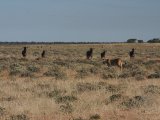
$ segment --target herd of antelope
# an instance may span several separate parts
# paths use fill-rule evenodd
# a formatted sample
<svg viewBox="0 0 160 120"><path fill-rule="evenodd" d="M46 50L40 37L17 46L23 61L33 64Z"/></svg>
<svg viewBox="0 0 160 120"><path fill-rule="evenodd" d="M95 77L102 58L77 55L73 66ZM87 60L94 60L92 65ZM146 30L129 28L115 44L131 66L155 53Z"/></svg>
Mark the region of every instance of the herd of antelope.
<svg viewBox="0 0 160 120"><path fill-rule="evenodd" d="M107 66L118 66L122 71L123 64L122 60L120 58L112 59L105 59L106 55L106 51L104 50L101 54L101 59L102 59L104 64L107 64ZM90 48L86 53L86 59L91 60L93 56L93 48ZM129 53L130 60L131 59L135 57L135 49L133 48ZM24 47L22 51L22 56L25 58L27 54L27 47ZM41 57L44 58L45 58L45 53L46 53L44 49L41 54Z"/></svg>
<svg viewBox="0 0 160 120"><path fill-rule="evenodd" d="M108 65L109 66L118 66L122 71L123 64L122 60L120 58L112 59L105 59L106 51L104 50L101 54L101 58L103 61L103 63ZM86 58L88 59L92 59L93 55L93 48L89 48L91 49L87 51L86 54ZM130 59L134 58L135 56L135 49L133 48L129 53Z"/></svg>

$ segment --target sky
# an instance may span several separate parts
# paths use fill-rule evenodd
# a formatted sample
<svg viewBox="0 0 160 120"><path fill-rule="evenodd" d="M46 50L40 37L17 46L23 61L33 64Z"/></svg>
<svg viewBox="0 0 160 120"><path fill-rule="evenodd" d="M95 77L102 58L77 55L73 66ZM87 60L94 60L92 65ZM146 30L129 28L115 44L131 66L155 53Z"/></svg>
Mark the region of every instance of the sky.
<svg viewBox="0 0 160 120"><path fill-rule="evenodd" d="M125 41L130 38L133 38L145 40L145 41L154 38L160 38L160 0L0 0L0 41L35 41L40 42L44 41L55 42L99 42L121 42Z"/></svg>

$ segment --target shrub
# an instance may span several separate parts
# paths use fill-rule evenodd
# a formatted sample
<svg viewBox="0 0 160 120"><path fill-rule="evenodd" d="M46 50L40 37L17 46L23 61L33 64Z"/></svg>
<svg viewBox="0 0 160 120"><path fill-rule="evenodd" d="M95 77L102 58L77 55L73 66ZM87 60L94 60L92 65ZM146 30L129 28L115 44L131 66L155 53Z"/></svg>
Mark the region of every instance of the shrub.
<svg viewBox="0 0 160 120"><path fill-rule="evenodd" d="M116 78L116 74L114 73L103 73L102 76L103 79L107 79Z"/></svg>
<svg viewBox="0 0 160 120"><path fill-rule="evenodd" d="M24 71L21 73L21 77L33 77L33 74L29 71Z"/></svg>
<svg viewBox="0 0 160 120"><path fill-rule="evenodd" d="M77 91L80 92L91 91L95 91L101 88L101 86L99 85L97 85L89 83L78 83L76 86Z"/></svg>
<svg viewBox="0 0 160 120"><path fill-rule="evenodd" d="M4 108L0 106L0 116L4 115L5 111L5 108Z"/></svg>
<svg viewBox="0 0 160 120"><path fill-rule="evenodd" d="M135 108L143 106L146 101L146 98L141 96L136 96L132 98L130 98L121 103L122 105L123 106L130 109L133 108Z"/></svg>
<svg viewBox="0 0 160 120"><path fill-rule="evenodd" d="M73 108L71 104L67 103L65 104L60 106L60 111L66 113L72 113L73 112Z"/></svg>
<svg viewBox="0 0 160 120"><path fill-rule="evenodd" d="M160 78L160 72L156 72L151 74L147 77L150 79L155 78Z"/></svg>
<svg viewBox="0 0 160 120"><path fill-rule="evenodd" d="M117 78L118 77L117 72L114 67L108 67L110 68L106 68L103 70L102 77L104 79L108 79Z"/></svg>
<svg viewBox="0 0 160 120"><path fill-rule="evenodd" d="M50 76L56 78L54 79L59 79L66 80L67 78L66 74L59 68L57 68L59 67L53 68L43 74L46 76Z"/></svg>
<svg viewBox="0 0 160 120"><path fill-rule="evenodd" d="M80 117L78 118L73 118L73 120L87 120Z"/></svg>
<svg viewBox="0 0 160 120"><path fill-rule="evenodd" d="M105 88L107 92L115 93L119 93L123 92L123 91L126 87L120 84L118 85L112 85L110 84L105 87Z"/></svg>
<svg viewBox="0 0 160 120"><path fill-rule="evenodd" d="M160 94L160 87L155 85L148 85L144 90L145 93L158 94Z"/></svg>
<svg viewBox="0 0 160 120"><path fill-rule="evenodd" d="M121 94L115 94L109 97L109 98L111 102L119 100L122 96Z"/></svg>
<svg viewBox="0 0 160 120"><path fill-rule="evenodd" d="M19 64L15 63L11 65L10 66L10 75L16 75L25 71L25 69L23 68L24 67Z"/></svg>
<svg viewBox="0 0 160 120"><path fill-rule="evenodd" d="M4 70L4 65L0 65L0 72Z"/></svg>
<svg viewBox="0 0 160 120"><path fill-rule="evenodd" d="M52 98L56 98L60 96L61 96L67 92L65 90L61 90L55 89L54 90L48 93L48 97Z"/></svg>
<svg viewBox="0 0 160 120"><path fill-rule="evenodd" d="M77 97L76 97L72 95L70 96L60 96L56 98L56 102L59 103L64 103L73 102L77 100Z"/></svg>
<svg viewBox="0 0 160 120"><path fill-rule="evenodd" d="M60 103L66 103L73 102L77 100L77 97L76 97L72 95L63 95L67 92L63 90L64 91L56 89L55 90L48 93L48 97L56 99L55 100L55 102Z"/></svg>
<svg viewBox="0 0 160 120"><path fill-rule="evenodd" d="M91 69L90 67L90 72L93 74L98 74L100 70L96 67L92 67Z"/></svg>
<svg viewBox="0 0 160 120"><path fill-rule="evenodd" d="M82 68L79 70L77 70L77 74L76 77L79 78L84 78L88 76L90 72L91 71L87 68Z"/></svg>
<svg viewBox="0 0 160 120"><path fill-rule="evenodd" d="M142 75L139 75L135 76L135 79L139 81L141 80L145 80L146 78Z"/></svg>
<svg viewBox="0 0 160 120"><path fill-rule="evenodd" d="M40 69L37 67L33 65L29 65L27 68L28 71L33 72L38 72Z"/></svg>
<svg viewBox="0 0 160 120"><path fill-rule="evenodd" d="M14 115L10 116L10 120L29 120L29 119L26 115L22 114L18 114L20 115Z"/></svg>
<svg viewBox="0 0 160 120"><path fill-rule="evenodd" d="M145 78L145 76L149 73L145 70L146 69L142 67L140 63L138 64L131 63L127 63L125 66L126 69L124 70L122 74L119 75L119 78L125 78L134 77L138 80L139 79L140 80Z"/></svg>
<svg viewBox="0 0 160 120"><path fill-rule="evenodd" d="M96 114L89 117L91 118L88 120L96 120L101 119L100 115Z"/></svg>

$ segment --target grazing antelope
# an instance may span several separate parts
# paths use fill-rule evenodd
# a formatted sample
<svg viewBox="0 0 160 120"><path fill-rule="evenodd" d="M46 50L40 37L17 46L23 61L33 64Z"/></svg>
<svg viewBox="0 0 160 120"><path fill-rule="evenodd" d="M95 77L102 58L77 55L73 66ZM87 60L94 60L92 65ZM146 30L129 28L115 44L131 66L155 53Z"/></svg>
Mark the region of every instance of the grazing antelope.
<svg viewBox="0 0 160 120"><path fill-rule="evenodd" d="M25 46L22 52L22 56L25 57L26 57L27 52L27 48Z"/></svg>
<svg viewBox="0 0 160 120"><path fill-rule="evenodd" d="M41 57L44 58L45 56L45 50L43 50L42 54L41 52Z"/></svg>
<svg viewBox="0 0 160 120"><path fill-rule="evenodd" d="M93 48L90 48L90 50L86 52L86 58L88 59L92 59L93 53Z"/></svg>
<svg viewBox="0 0 160 120"><path fill-rule="evenodd" d="M109 66L118 66L122 71L123 64L122 60L119 58L115 58L117 59L105 59L103 63L108 65Z"/></svg>
<svg viewBox="0 0 160 120"><path fill-rule="evenodd" d="M133 48L129 53L130 59L135 57L135 49Z"/></svg>
<svg viewBox="0 0 160 120"><path fill-rule="evenodd" d="M105 57L106 51L104 50L101 54L101 59L104 59Z"/></svg>

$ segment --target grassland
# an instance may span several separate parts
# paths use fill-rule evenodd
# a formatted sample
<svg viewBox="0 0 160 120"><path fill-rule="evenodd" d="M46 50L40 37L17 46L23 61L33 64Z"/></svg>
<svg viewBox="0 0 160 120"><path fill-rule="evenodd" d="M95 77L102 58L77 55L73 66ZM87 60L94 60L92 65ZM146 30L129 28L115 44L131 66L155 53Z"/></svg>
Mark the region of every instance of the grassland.
<svg viewBox="0 0 160 120"><path fill-rule="evenodd" d="M5 120L159 120L160 118L160 44L102 44L96 45L26 45L28 47L27 52L27 58L22 58L21 53L22 50L25 45L0 45L0 119ZM103 50L107 50L106 58L121 58L125 64L122 71L115 66L111 67L107 67L100 58L100 54ZM86 60L85 53L90 47L94 47L93 60ZM128 53L132 48L136 48L136 57L133 61L129 59ZM46 58L36 59L40 57L42 50L46 50Z"/></svg>

